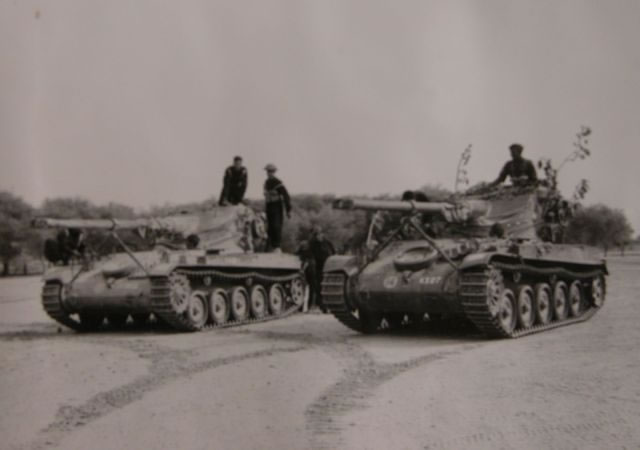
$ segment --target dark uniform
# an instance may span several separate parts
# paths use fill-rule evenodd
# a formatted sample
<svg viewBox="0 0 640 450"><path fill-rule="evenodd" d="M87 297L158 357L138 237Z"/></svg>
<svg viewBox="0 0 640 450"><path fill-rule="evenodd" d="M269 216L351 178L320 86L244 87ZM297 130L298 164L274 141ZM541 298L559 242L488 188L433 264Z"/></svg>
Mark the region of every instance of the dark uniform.
<svg viewBox="0 0 640 450"><path fill-rule="evenodd" d="M285 211L288 215L291 210L290 198L287 190L279 179L274 176L265 180L264 189L264 193L266 205L267 225L268 242L270 249L275 249L280 248L281 242L281 238Z"/></svg>
<svg viewBox="0 0 640 450"><path fill-rule="evenodd" d="M223 186L219 202L220 205L228 204L235 205L239 204L243 200L246 190L248 182L248 174L245 167L236 168L235 166L231 166L226 169L224 177Z"/></svg>
<svg viewBox="0 0 640 450"><path fill-rule="evenodd" d="M68 265L74 257L85 258L86 247L84 243L84 233L78 229L64 229L57 233L56 239L46 239L44 247L44 255L47 260L54 264L61 263L64 265Z"/></svg>
<svg viewBox="0 0 640 450"><path fill-rule="evenodd" d="M309 252L313 260L315 272L314 285L311 285L312 294L312 298L315 298L318 305L324 312L325 307L322 302L321 291L321 285L323 277L323 271L326 260L331 256L335 254L335 249L332 243L325 238L319 240L315 234L309 242Z"/></svg>
<svg viewBox="0 0 640 450"><path fill-rule="evenodd" d="M512 183L519 184L522 178L526 176L526 182L533 182L537 181L537 173L534 164L529 160L522 158L509 160L503 167L497 179L494 183L497 184L504 182L508 176L511 178Z"/></svg>

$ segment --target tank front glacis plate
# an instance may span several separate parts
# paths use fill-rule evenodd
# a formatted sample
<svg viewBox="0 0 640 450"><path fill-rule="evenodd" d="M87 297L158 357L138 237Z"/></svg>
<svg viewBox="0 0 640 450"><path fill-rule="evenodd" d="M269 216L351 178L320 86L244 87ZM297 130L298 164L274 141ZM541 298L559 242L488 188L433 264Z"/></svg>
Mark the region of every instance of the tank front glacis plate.
<svg viewBox="0 0 640 450"><path fill-rule="evenodd" d="M425 246L424 242L400 242L386 250L376 261L369 264L358 277L357 288L360 300L367 305L376 309L395 310L401 309L418 310L440 309L454 310L458 308L457 302L458 276L454 268L438 256L433 262L424 267L411 270L401 270L395 263L396 257L411 249Z"/></svg>

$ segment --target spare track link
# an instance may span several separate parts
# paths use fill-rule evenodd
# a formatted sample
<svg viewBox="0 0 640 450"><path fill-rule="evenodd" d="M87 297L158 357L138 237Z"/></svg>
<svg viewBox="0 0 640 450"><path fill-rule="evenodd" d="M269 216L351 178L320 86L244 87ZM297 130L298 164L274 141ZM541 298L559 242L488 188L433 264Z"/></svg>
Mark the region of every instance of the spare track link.
<svg viewBox="0 0 640 450"><path fill-rule="evenodd" d="M62 287L61 283L54 283L48 282L43 286L42 295L42 304L45 311L50 317L59 323L77 331L81 331L82 327L80 323L71 318L67 312L63 308L60 302L60 295Z"/></svg>
<svg viewBox="0 0 640 450"><path fill-rule="evenodd" d="M364 332L363 326L358 318L354 316L353 312L346 300L345 294L347 277L344 273L329 273L324 275L322 283L321 292L323 304L333 315L336 319L349 328L360 333Z"/></svg>
<svg viewBox="0 0 640 450"><path fill-rule="evenodd" d="M188 321L184 313L180 314L175 311L171 303L170 295L171 289L168 276L151 277L151 293L150 297L153 314L159 317L171 326L178 331L198 331L220 329L271 321L279 319L285 318L299 311L302 306L294 305L275 316L271 315L266 315L261 318L251 318L241 321L229 321L222 324L217 324L207 323L201 330ZM213 276L219 279L223 278L235 280L245 279L247 275L238 275L224 274L218 271L203 271L179 270L176 272L190 276ZM291 281L298 277L299 274L277 277L270 277L266 275L252 273L253 277L263 279L267 281L276 282Z"/></svg>
<svg viewBox="0 0 640 450"><path fill-rule="evenodd" d="M525 329L517 329L508 334L499 324L498 317L490 312L487 300L487 284L489 280L489 266L467 271L462 273L460 294L462 298L462 304L465 314L478 329L490 337L503 338L517 338L589 320L596 313L599 308L591 306L578 317L568 318L561 321L555 321L545 325L534 325ZM603 274L602 271L594 271L588 274L571 274L577 278L585 278ZM504 264L491 264L494 268L509 271L517 267ZM562 275L567 271L563 269L556 272ZM548 269L541 273L550 274ZM530 269L531 273L536 269Z"/></svg>

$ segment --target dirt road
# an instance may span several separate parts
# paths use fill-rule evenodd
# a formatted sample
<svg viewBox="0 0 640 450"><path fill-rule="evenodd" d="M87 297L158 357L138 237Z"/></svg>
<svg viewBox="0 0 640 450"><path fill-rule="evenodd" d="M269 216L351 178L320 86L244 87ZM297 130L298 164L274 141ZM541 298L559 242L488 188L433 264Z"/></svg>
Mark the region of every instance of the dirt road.
<svg viewBox="0 0 640 450"><path fill-rule="evenodd" d="M60 329L44 315L38 303L39 279L15 278L0 281L0 447L12 449L85 448L221 449L286 448L529 449L550 448L565 449L640 448L640 256L611 259L607 304L590 322L516 340L489 341L467 329L444 331L432 327L412 334L362 336L352 333L331 317L317 314L299 315L284 320L231 329L192 334L175 334L149 331L82 335Z"/></svg>

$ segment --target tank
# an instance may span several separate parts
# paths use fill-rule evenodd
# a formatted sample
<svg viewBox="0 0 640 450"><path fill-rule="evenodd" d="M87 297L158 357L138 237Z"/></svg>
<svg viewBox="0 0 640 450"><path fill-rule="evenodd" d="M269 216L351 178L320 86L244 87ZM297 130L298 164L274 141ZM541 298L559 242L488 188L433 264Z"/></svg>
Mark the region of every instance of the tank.
<svg viewBox="0 0 640 450"><path fill-rule="evenodd" d="M197 331L207 328L224 327L285 317L301 309L308 291L299 258L287 253L264 253L264 219L246 205L216 207L207 212L130 220L107 219L95 220L38 218L33 221L33 227L59 229L58 236L78 236L101 229L119 249L101 258L92 257L89 249L81 249L76 238L76 247L59 249L65 265L54 265L45 272L42 302L45 311L54 320L74 330L88 331L107 326L118 328L125 326L131 318L135 323L145 323L152 317L178 331ZM122 235L136 236L144 248L135 251ZM53 243L49 239L49 253L51 258ZM73 257L64 258L65 252Z"/></svg>
<svg viewBox="0 0 640 450"><path fill-rule="evenodd" d="M365 250L358 255L341 255L330 257L325 265L322 287L323 302L334 316L347 327L362 333L370 333L449 316L466 318L488 337L512 338L584 321L592 317L604 303L607 268L602 252L594 247L563 244L541 239L541 230L553 229L557 224L543 222L549 216L549 205L557 203L557 194L539 187L505 187L460 195L447 202L431 203L365 200L346 198L336 200L333 206L338 209L376 211ZM395 221L396 225L385 236L375 236L381 221Z"/></svg>

